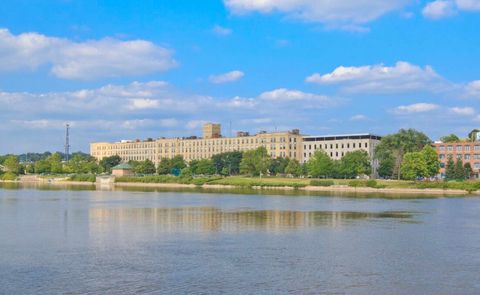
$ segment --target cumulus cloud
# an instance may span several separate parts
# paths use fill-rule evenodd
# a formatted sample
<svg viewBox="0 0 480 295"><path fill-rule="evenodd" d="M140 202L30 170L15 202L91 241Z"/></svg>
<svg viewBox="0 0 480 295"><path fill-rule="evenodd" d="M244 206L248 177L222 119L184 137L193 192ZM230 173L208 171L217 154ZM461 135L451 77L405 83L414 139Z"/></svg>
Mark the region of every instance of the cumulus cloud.
<svg viewBox="0 0 480 295"><path fill-rule="evenodd" d="M427 3L421 13L426 17L432 19L439 19L452 16L456 14L460 11L466 11L471 12L480 11L480 0L437 0L432 2Z"/></svg>
<svg viewBox="0 0 480 295"><path fill-rule="evenodd" d="M208 78L211 83L218 84L228 83L236 81L240 79L244 76L243 72L238 70L234 70L229 72L218 75L212 75Z"/></svg>
<svg viewBox="0 0 480 295"><path fill-rule="evenodd" d="M465 92L467 97L469 97L480 98L480 80L476 80L468 83L465 87Z"/></svg>
<svg viewBox="0 0 480 295"><path fill-rule="evenodd" d="M243 14L251 12L268 13L277 12L285 14L290 17L307 21L324 23L329 25L362 24L372 21L388 13L399 10L413 1L407 0L391 0L387 1L381 0L364 0L360 1L342 0L331 1L329 0L224 0L226 7L235 14Z"/></svg>
<svg viewBox="0 0 480 295"><path fill-rule="evenodd" d="M439 108L439 106L435 104L427 103L414 103L416 104L397 106L393 111L394 113L399 114L410 114L427 112L435 110Z"/></svg>
<svg viewBox="0 0 480 295"><path fill-rule="evenodd" d="M47 36L37 33L24 33L17 35L12 34L8 29L0 29L0 71L35 70L41 66L49 66L52 74L59 78L77 80L89 80L102 78L143 75L167 70L176 66L172 51L148 41L140 40L123 41L111 38L81 42L75 42L68 39Z"/></svg>
<svg viewBox="0 0 480 295"><path fill-rule="evenodd" d="M306 82L327 85L340 85L345 91L354 92L381 93L395 93L416 90L440 91L450 84L437 74L431 66L427 66L423 67L399 60L394 66L386 66L382 64L356 67L350 67L340 66L330 73L324 74L315 73L306 78Z"/></svg>
<svg viewBox="0 0 480 295"><path fill-rule="evenodd" d="M456 9L455 5L452 1L444 0L439 0L429 3L423 8L422 13L425 17L433 19L437 19L452 16L456 13Z"/></svg>
<svg viewBox="0 0 480 295"><path fill-rule="evenodd" d="M232 29L224 27L217 25L215 25L212 30L216 35L223 36L227 36L232 34Z"/></svg>

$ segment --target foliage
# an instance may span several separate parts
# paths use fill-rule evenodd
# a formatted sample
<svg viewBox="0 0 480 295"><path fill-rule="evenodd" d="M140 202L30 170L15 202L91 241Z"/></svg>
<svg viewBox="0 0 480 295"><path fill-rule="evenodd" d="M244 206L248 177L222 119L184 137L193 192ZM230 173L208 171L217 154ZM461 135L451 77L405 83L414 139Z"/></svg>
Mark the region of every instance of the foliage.
<svg viewBox="0 0 480 295"><path fill-rule="evenodd" d="M271 175L275 175L287 173L285 170L286 170L286 168L291 161L287 158L283 158L280 157L273 159L270 162L270 166L268 169Z"/></svg>
<svg viewBox="0 0 480 295"><path fill-rule="evenodd" d="M367 152L363 150L357 150L352 152L348 152L344 155L340 161L339 174L345 178L354 178L361 175L369 175L371 172L371 167L370 160L369 156Z"/></svg>
<svg viewBox="0 0 480 295"><path fill-rule="evenodd" d="M310 183L311 186L322 186L326 187L329 186L333 186L335 184L333 180L311 180Z"/></svg>
<svg viewBox="0 0 480 295"><path fill-rule="evenodd" d="M473 170L470 163L468 162L464 164L465 176L466 179L471 179L473 175Z"/></svg>
<svg viewBox="0 0 480 295"><path fill-rule="evenodd" d="M43 160L38 160L34 165L34 169L35 173L39 174L46 173L50 173L51 168L50 167L50 162L45 159L46 160L41 159Z"/></svg>
<svg viewBox="0 0 480 295"><path fill-rule="evenodd" d="M429 145L427 145L422 149L421 153L424 159L426 167L426 177L432 177L436 176L439 172L440 166L440 161L439 161L437 153L433 147Z"/></svg>
<svg viewBox="0 0 480 295"><path fill-rule="evenodd" d="M182 155L175 155L170 161L171 169L178 169L180 170L186 167L187 166Z"/></svg>
<svg viewBox="0 0 480 295"><path fill-rule="evenodd" d="M134 173L139 174L155 174L156 170L154 163L150 160L148 159L144 161L130 161L130 165L132 165Z"/></svg>
<svg viewBox="0 0 480 295"><path fill-rule="evenodd" d="M166 158L162 158L159 163L159 164L157 168L157 173L161 175L166 175L170 173L171 167L171 163L170 159Z"/></svg>
<svg viewBox="0 0 480 295"><path fill-rule="evenodd" d="M440 138L441 141L445 143L457 142L461 140L460 139L457 135L453 134L449 134L449 135L444 136Z"/></svg>
<svg viewBox="0 0 480 295"><path fill-rule="evenodd" d="M465 178L465 171L462 160L461 158L457 159L457 160L455 164L455 179L458 180L464 180Z"/></svg>
<svg viewBox="0 0 480 295"><path fill-rule="evenodd" d="M103 158L99 163L99 164L104 172L111 173L113 167L114 167L120 164L121 163L121 159L120 156L116 155L112 156L111 156Z"/></svg>
<svg viewBox="0 0 480 295"><path fill-rule="evenodd" d="M232 151L234 152L229 152L213 155L211 159L212 159L215 169L215 174L230 175L235 175L240 173L240 163L243 157L243 153L238 151Z"/></svg>
<svg viewBox="0 0 480 295"><path fill-rule="evenodd" d="M332 176L334 167L333 160L329 157L325 151L321 150L317 150L307 163L307 168L308 174L314 177L324 177L324 178Z"/></svg>
<svg viewBox="0 0 480 295"><path fill-rule="evenodd" d="M55 174L62 173L63 173L63 169L62 158L60 154L58 153L54 153L45 160L48 162L48 163L50 171L48 171Z"/></svg>
<svg viewBox="0 0 480 295"><path fill-rule="evenodd" d="M81 154L74 154L73 156L65 166L64 168L66 173L87 174L93 174L101 172L101 170L100 166L96 163L96 159L90 156L85 156Z"/></svg>
<svg viewBox="0 0 480 295"><path fill-rule="evenodd" d="M418 178L428 176L429 171L428 171L426 162L424 157L421 152L411 152L404 155L403 164L401 168L401 172L402 178L410 180L414 180Z"/></svg>
<svg viewBox="0 0 480 295"><path fill-rule="evenodd" d="M195 176L195 174L206 175L211 175L215 174L215 167L213 161L209 159L202 159L197 162L194 172L192 169L192 172Z"/></svg>
<svg viewBox="0 0 480 295"><path fill-rule="evenodd" d="M96 176L93 174L76 174L69 177L70 182L71 181L88 182L95 182L96 180Z"/></svg>
<svg viewBox="0 0 480 295"><path fill-rule="evenodd" d="M455 179L455 163L451 154L449 154L447 158L446 166L445 171L445 179L447 180L451 180Z"/></svg>
<svg viewBox="0 0 480 295"><path fill-rule="evenodd" d="M284 173L291 175L295 176L293 177L298 177L302 175L304 175L304 168L296 159L292 159L291 161L290 159L284 170Z"/></svg>
<svg viewBox="0 0 480 295"><path fill-rule="evenodd" d="M17 174L16 174L12 172L7 172L2 175L1 174L1 179L5 181L13 181L17 179Z"/></svg>
<svg viewBox="0 0 480 295"><path fill-rule="evenodd" d="M251 176L265 175L267 174L271 159L265 147L259 147L258 149L245 151L243 154L243 157L240 163L240 172L246 174L253 175Z"/></svg>
<svg viewBox="0 0 480 295"><path fill-rule="evenodd" d="M392 177L394 171L395 161L393 158L394 157L386 156L380 163L377 171L379 176L383 178L388 178Z"/></svg>
<svg viewBox="0 0 480 295"><path fill-rule="evenodd" d="M18 174L21 172L20 169L21 167L17 157L13 155L11 155L6 157L3 163L3 165L5 168L5 172L9 172L14 174Z"/></svg>
<svg viewBox="0 0 480 295"><path fill-rule="evenodd" d="M401 168L405 154L408 153L420 151L424 146L431 143L431 141L425 134L414 129L401 129L396 133L383 137L379 145L375 149L375 156L381 163L385 161L389 162L393 160L393 164L392 175L389 177L396 177L400 180L401 172Z"/></svg>

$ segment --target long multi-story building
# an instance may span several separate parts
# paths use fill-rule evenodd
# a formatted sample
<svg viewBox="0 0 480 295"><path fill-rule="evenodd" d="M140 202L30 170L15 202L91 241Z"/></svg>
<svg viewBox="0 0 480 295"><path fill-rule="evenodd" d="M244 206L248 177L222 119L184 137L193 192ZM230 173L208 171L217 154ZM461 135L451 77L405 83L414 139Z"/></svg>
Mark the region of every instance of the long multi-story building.
<svg viewBox="0 0 480 295"><path fill-rule="evenodd" d="M303 136L298 129L279 132L260 132L252 136L247 132L237 132L236 137L222 137L220 124L207 123L203 128L203 137L164 138L143 140L123 140L119 142L104 142L90 143L90 155L100 160L107 156L119 155L123 161L141 161L149 159L157 165L162 158L172 158L177 155L182 155L186 161L211 158L213 155L226 152L251 150L262 146L266 148L272 158L278 157L295 159L302 163L307 162L316 150L322 149L333 159L340 159L348 152L358 150L365 150L373 160L375 147L380 141L381 137L369 134L355 134L320 136ZM372 161L372 165L375 171L378 165L376 161Z"/></svg>

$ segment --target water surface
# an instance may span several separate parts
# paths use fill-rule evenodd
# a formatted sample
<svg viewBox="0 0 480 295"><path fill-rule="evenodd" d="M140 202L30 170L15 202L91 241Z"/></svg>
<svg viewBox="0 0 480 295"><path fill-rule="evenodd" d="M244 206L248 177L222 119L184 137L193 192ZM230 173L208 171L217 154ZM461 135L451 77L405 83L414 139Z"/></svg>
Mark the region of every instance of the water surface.
<svg viewBox="0 0 480 295"><path fill-rule="evenodd" d="M90 294L120 293L267 294L290 293L325 294L479 294L480 290L478 279L480 272L480 199L475 197L395 200L378 198L353 198L333 196L304 196L272 193L268 195L246 193L207 193L200 191L103 191L88 187L81 190L9 187L0 188L0 294Z"/></svg>

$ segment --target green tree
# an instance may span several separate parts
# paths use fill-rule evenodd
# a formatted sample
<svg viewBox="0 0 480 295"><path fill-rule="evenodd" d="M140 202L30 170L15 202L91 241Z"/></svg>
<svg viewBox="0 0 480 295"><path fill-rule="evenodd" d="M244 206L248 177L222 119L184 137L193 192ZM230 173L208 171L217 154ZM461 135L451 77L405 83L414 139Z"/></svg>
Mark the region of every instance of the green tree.
<svg viewBox="0 0 480 295"><path fill-rule="evenodd" d="M49 163L51 173L63 173L63 169L62 158L60 154L58 153L54 153L45 160Z"/></svg>
<svg viewBox="0 0 480 295"><path fill-rule="evenodd" d="M39 174L42 173L50 173L51 169L50 167L50 163L46 160L37 160L34 165L34 169L35 173Z"/></svg>
<svg viewBox="0 0 480 295"><path fill-rule="evenodd" d="M186 167L187 166L182 155L175 155L171 160L171 169L178 169L180 170Z"/></svg>
<svg viewBox="0 0 480 295"><path fill-rule="evenodd" d="M447 161L445 171L445 178L446 180L450 180L455 179L455 163L451 154L449 154L447 158Z"/></svg>
<svg viewBox="0 0 480 295"><path fill-rule="evenodd" d="M463 180L466 178L465 171L463 164L463 162L461 158L458 158L455 164L455 179L458 180Z"/></svg>
<svg viewBox="0 0 480 295"><path fill-rule="evenodd" d="M159 163L159 164L157 168L157 173L161 175L165 175L170 174L172 168L171 164L171 160L167 158L162 158Z"/></svg>
<svg viewBox="0 0 480 295"><path fill-rule="evenodd" d="M371 167L370 158L367 152L363 150L355 150L357 151L348 152L344 155L340 161L339 171L342 176L346 178L354 178L361 175L367 175L371 174L372 169Z"/></svg>
<svg viewBox="0 0 480 295"><path fill-rule="evenodd" d="M138 174L155 174L156 170L154 163L151 160L147 159L145 161L141 161L134 163L133 168L134 172Z"/></svg>
<svg viewBox="0 0 480 295"><path fill-rule="evenodd" d="M440 166L440 162L438 158L438 155L434 148L430 145L426 145L422 150L421 152L426 164L427 170L427 174L424 176L428 177L432 177L436 176L439 172Z"/></svg>
<svg viewBox="0 0 480 295"><path fill-rule="evenodd" d="M427 176L428 172L427 165L424 157L421 152L411 152L405 154L401 171L402 178L410 180L414 180L419 177L423 177Z"/></svg>
<svg viewBox="0 0 480 295"><path fill-rule="evenodd" d="M286 173L285 170L290 161L288 158L283 158L279 157L271 160L269 169L270 173L275 175L282 174Z"/></svg>
<svg viewBox="0 0 480 295"><path fill-rule="evenodd" d="M75 153L66 165L66 170L70 173L75 173L79 174L88 173L99 173L101 169L99 165L96 163L96 159L88 155L86 155L79 153Z"/></svg>
<svg viewBox="0 0 480 295"><path fill-rule="evenodd" d="M401 129L396 133L383 137L379 145L375 149L375 156L380 162L393 160L394 164L391 177L396 177L400 179L403 160L405 154L411 152L418 152L426 145L431 143L431 141L425 134L414 129Z"/></svg>
<svg viewBox="0 0 480 295"><path fill-rule="evenodd" d="M103 171L107 173L111 173L113 167L114 167L120 164L121 163L121 159L120 156L116 155L112 156L111 156L103 158L99 163L99 164L102 168Z"/></svg>
<svg viewBox="0 0 480 295"><path fill-rule="evenodd" d="M457 135L453 134L449 134L449 135L444 136L440 138L441 141L445 143L457 142L461 140L460 139Z"/></svg>
<svg viewBox="0 0 480 295"><path fill-rule="evenodd" d="M464 164L465 176L466 179L471 179L473 175L473 170L470 163L468 162Z"/></svg>
<svg viewBox="0 0 480 295"><path fill-rule="evenodd" d="M379 167L377 171L380 177L387 178L388 178L392 177L395 164L395 160L391 157L386 157L380 162Z"/></svg>
<svg viewBox="0 0 480 295"><path fill-rule="evenodd" d="M290 160L285 168L284 172L287 174L293 175L294 177L298 177L304 174L304 167L295 159L291 159L293 160Z"/></svg>
<svg viewBox="0 0 480 295"><path fill-rule="evenodd" d="M243 153L243 157L240 164L240 172L245 174L249 174L255 176L266 174L270 165L270 157L265 147L259 147L258 149L246 151Z"/></svg>
<svg viewBox="0 0 480 295"><path fill-rule="evenodd" d="M243 153L239 151L234 151L232 152L228 152L217 154L212 156L212 160L217 174L228 175L235 175L240 173L240 163L243 157Z"/></svg>
<svg viewBox="0 0 480 295"><path fill-rule="evenodd" d="M4 166L6 171L4 172L10 172L15 174L19 174L20 172L20 165L19 161L17 157L13 155L9 155L11 156L6 157L3 163L3 167Z"/></svg>
<svg viewBox="0 0 480 295"><path fill-rule="evenodd" d="M212 160L208 159L201 159L203 160L199 160L196 169L195 174L207 175L211 175L215 174L215 167Z"/></svg>
<svg viewBox="0 0 480 295"><path fill-rule="evenodd" d="M307 163L307 168L308 174L314 177L329 177L333 176L334 172L334 164L332 159L328 155L325 151L321 150L317 150Z"/></svg>

